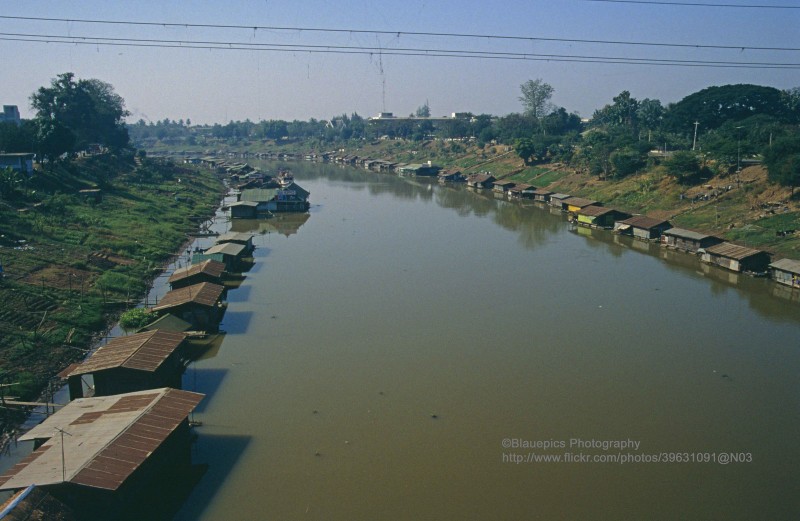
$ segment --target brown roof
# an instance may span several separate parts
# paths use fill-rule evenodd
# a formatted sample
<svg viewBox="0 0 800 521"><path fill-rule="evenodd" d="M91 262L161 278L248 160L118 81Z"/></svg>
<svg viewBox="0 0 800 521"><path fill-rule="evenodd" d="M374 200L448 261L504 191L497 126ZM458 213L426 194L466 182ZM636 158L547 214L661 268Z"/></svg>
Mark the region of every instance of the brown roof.
<svg viewBox="0 0 800 521"><path fill-rule="evenodd" d="M167 388L102 397L76 399L24 435L19 440L46 440L41 446L0 476L0 490L22 488L31 484L49 485L67 482L107 490L116 490L133 474L184 420L203 398L202 394Z"/></svg>
<svg viewBox="0 0 800 521"><path fill-rule="evenodd" d="M643 215L638 215L619 222L622 224L626 224L634 227L644 229L650 229L658 227L664 224L670 222L667 220L654 218Z"/></svg>
<svg viewBox="0 0 800 521"><path fill-rule="evenodd" d="M707 253L737 260L741 260L755 255L767 253L766 252L742 246L727 242L724 242L704 249Z"/></svg>
<svg viewBox="0 0 800 521"><path fill-rule="evenodd" d="M220 253L224 255L228 255L232 256L237 257L243 254L246 250L246 246L242 244L226 242L227 243L216 244L211 247L207 249L202 253L209 255Z"/></svg>
<svg viewBox="0 0 800 521"><path fill-rule="evenodd" d="M604 215L611 212L617 212L617 210L610 208L601 207L601 206L590 205L580 209L579 214L588 216L592 217L596 217Z"/></svg>
<svg viewBox="0 0 800 521"><path fill-rule="evenodd" d="M596 201L578 197L570 197L566 199L565 198L564 203L571 206L584 207L592 205L601 206L601 204Z"/></svg>
<svg viewBox="0 0 800 521"><path fill-rule="evenodd" d="M182 333L167 331L156 330L115 338L99 348L85 361L70 372L68 376L81 375L118 367L152 372L157 370L165 360L177 350L185 338Z"/></svg>
<svg viewBox="0 0 800 521"><path fill-rule="evenodd" d="M190 303L197 304L208 307L214 306L220 300L224 287L217 284L206 282L201 283L181 288L172 290L165 294L159 303L151 308L155 311L157 311Z"/></svg>
<svg viewBox="0 0 800 521"><path fill-rule="evenodd" d="M217 279L221 277L225 270L225 264L221 262L209 259L209 260L183 268L175 270L168 280L169 284L200 274L205 274Z"/></svg>

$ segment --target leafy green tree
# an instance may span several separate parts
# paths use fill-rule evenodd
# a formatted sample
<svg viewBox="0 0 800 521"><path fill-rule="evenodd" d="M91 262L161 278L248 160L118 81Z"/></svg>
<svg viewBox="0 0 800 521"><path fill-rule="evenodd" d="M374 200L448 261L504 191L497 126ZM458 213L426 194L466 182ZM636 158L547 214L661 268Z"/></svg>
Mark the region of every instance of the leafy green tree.
<svg viewBox="0 0 800 521"><path fill-rule="evenodd" d="M770 87L747 84L712 86L687 96L677 103L670 106L665 114L665 124L674 132L693 132L695 121L699 122L701 128L713 130L718 128L727 122L737 122L758 114L771 115L783 120L788 118L784 96L780 90Z"/></svg>
<svg viewBox="0 0 800 521"><path fill-rule="evenodd" d="M523 159L524 164L528 166L531 162L531 160L536 154L536 146L532 140L528 138L517 139L514 145L515 150L520 158Z"/></svg>
<svg viewBox="0 0 800 521"><path fill-rule="evenodd" d="M680 181L685 182L695 177L700 171L700 160L695 152L684 150L673 152L671 157L664 162L667 172L680 180Z"/></svg>
<svg viewBox="0 0 800 521"><path fill-rule="evenodd" d="M52 162L64 154L73 150L76 138L74 133L57 120L51 120L37 119L37 132L36 137L40 155Z"/></svg>
<svg viewBox="0 0 800 521"><path fill-rule="evenodd" d="M768 171L768 179L783 186L790 186L792 196L794 196L794 188L800 184L800 135L795 134L791 136L783 137L777 140L764 151L764 162Z"/></svg>
<svg viewBox="0 0 800 521"><path fill-rule="evenodd" d="M540 79L529 80L520 86L522 94L519 98L523 105L525 114L537 119L542 117L548 112L549 102L554 92L554 88Z"/></svg>
<svg viewBox="0 0 800 521"><path fill-rule="evenodd" d="M614 176L619 178L628 176L635 173L644 167L646 163L644 156L636 150L627 147L622 149L616 150L610 154L609 160L613 169Z"/></svg>
<svg viewBox="0 0 800 521"><path fill-rule="evenodd" d="M91 143L98 143L110 147L119 148L127 146L129 142L128 132L123 120L129 113L124 106L124 100L115 93L111 85L96 79L85 79L76 81L73 73L65 73L52 80L50 87L41 87L31 97L31 105L37 111L36 120L40 122L40 128L48 128L48 124L56 123L75 135L73 147L82 148Z"/></svg>

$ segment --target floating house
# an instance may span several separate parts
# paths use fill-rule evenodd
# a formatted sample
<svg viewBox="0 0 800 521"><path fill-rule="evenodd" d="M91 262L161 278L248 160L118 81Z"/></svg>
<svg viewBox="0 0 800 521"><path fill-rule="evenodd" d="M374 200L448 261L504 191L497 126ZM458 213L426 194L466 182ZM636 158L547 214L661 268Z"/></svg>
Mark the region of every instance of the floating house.
<svg viewBox="0 0 800 521"><path fill-rule="evenodd" d="M763 273L767 271L770 263L770 256L767 252L746 247L727 242L723 242L704 249L702 252L701 260L707 263L717 265L735 272L746 272Z"/></svg>
<svg viewBox="0 0 800 521"><path fill-rule="evenodd" d="M769 265L771 277L780 284L795 288L800 288L800 261L785 258L774 262Z"/></svg>
<svg viewBox="0 0 800 521"><path fill-rule="evenodd" d="M515 186L516 183L512 181L499 180L494 182L492 189L494 192L503 193L507 193L511 188Z"/></svg>
<svg viewBox="0 0 800 521"><path fill-rule="evenodd" d="M23 441L32 441L35 450L0 476L0 490L20 490L34 484L75 511L79 519L131 519L127 516L141 508L157 509L154 499L170 490L191 466L191 444L188 416L203 398L202 394L167 388L111 396L76 399L19 438Z"/></svg>
<svg viewBox="0 0 800 521"><path fill-rule="evenodd" d="M256 219L258 216L258 209L259 203L255 201L240 201L229 204L229 208L231 213L231 218L238 219Z"/></svg>
<svg viewBox="0 0 800 521"><path fill-rule="evenodd" d="M229 243L242 245L245 246L244 256L251 255L255 248L253 241L253 234L244 232L227 232L217 237L215 244L225 244Z"/></svg>
<svg viewBox="0 0 800 521"><path fill-rule="evenodd" d="M577 213L577 222L582 225L593 228L612 229L617 221L629 218L631 214L611 208L607 208L600 206L591 205L581 208Z"/></svg>
<svg viewBox="0 0 800 521"><path fill-rule="evenodd" d="M159 303L151 308L155 313L170 313L191 324L194 330L216 331L216 330L224 312L224 307L221 301L225 287L217 284L205 282L173 290L166 293Z"/></svg>
<svg viewBox="0 0 800 521"><path fill-rule="evenodd" d="M256 207L257 214L264 214L270 212L282 212L307 211L310 206L308 200L310 193L295 183L293 182L282 188L264 189L244 189L238 196L238 202L248 201L258 203ZM238 208L237 212L244 211Z"/></svg>
<svg viewBox="0 0 800 521"><path fill-rule="evenodd" d="M645 240L659 239L662 233L672 227L671 223L667 220L653 218L642 215L638 215L622 220L614 224L614 231L620 234L627 235L632 235L633 237Z"/></svg>
<svg viewBox="0 0 800 521"><path fill-rule="evenodd" d="M558 210L564 209L564 201L572 196L566 194L560 193L551 193L548 201L550 205L554 207L560 209Z"/></svg>
<svg viewBox="0 0 800 521"><path fill-rule="evenodd" d="M194 253L192 257L193 264L198 264L207 260L214 260L222 263L225 267L225 271L232 272L239 271L242 266L242 262L247 255L246 253L247 249L245 245L232 243L225 243L223 244L216 244L201 253Z"/></svg>
<svg viewBox="0 0 800 521"><path fill-rule="evenodd" d="M721 238L703 233L681 228L671 228L662 232L661 241L663 245L692 253L696 253L702 248L706 248L724 242Z"/></svg>
<svg viewBox="0 0 800 521"><path fill-rule="evenodd" d="M66 505L41 488L34 485L30 486L14 494L4 505L0 506L0 518L4 521L79 521L74 512Z"/></svg>
<svg viewBox="0 0 800 521"><path fill-rule="evenodd" d="M88 375L92 375L94 382L94 396L106 396L163 387L181 388L181 378L185 368L183 361L183 349L185 337L183 333L155 330L112 339L105 345L100 347L87 359L75 367L67 376L71 400L84 397L83 378Z"/></svg>
<svg viewBox="0 0 800 521"><path fill-rule="evenodd" d="M494 176L487 174L473 174L467 177L467 187L489 189L493 187L495 180Z"/></svg>
<svg viewBox="0 0 800 521"><path fill-rule="evenodd" d="M562 210L566 211L573 214L576 214L582 209L589 206L602 206L601 202L596 201L578 197L569 197L562 201Z"/></svg>
<svg viewBox="0 0 800 521"><path fill-rule="evenodd" d="M466 181L466 178L460 170L454 169L450 169L439 172L438 177L439 182L462 182Z"/></svg>
<svg viewBox="0 0 800 521"><path fill-rule="evenodd" d="M398 173L402 175L425 176L437 176L442 167L434 165L429 161L424 164L411 164L403 165L397 168Z"/></svg>
<svg viewBox="0 0 800 521"><path fill-rule="evenodd" d="M554 192L541 188L532 191L533 200L545 203L549 203L551 196Z"/></svg>
<svg viewBox="0 0 800 521"><path fill-rule="evenodd" d="M533 199L536 188L535 186L525 183L517 183L507 191L511 197L523 199Z"/></svg>
<svg viewBox="0 0 800 521"><path fill-rule="evenodd" d="M225 263L212 259L208 259L199 263L175 270L168 280L171 289L176 289L204 282L208 282L221 284L222 278L225 271Z"/></svg>

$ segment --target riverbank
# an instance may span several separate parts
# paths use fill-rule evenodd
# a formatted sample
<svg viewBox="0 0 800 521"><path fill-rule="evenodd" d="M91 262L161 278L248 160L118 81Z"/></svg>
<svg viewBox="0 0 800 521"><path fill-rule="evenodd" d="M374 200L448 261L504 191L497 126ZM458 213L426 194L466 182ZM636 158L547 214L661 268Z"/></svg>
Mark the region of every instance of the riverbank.
<svg viewBox="0 0 800 521"><path fill-rule="evenodd" d="M119 313L142 297L153 279L188 240L187 234L195 231L212 216L224 192L222 182L208 171L178 166L168 162L124 155L120 156L107 154L81 159L67 165L51 165L45 170L38 170L15 194L0 203L0 258L4 273L0 286L0 371L4 400L33 401L48 395L48 390L61 384L53 377L70 363L80 360L116 319ZM2 409L0 424L4 432L10 430L24 417L26 407L9 406Z"/></svg>
<svg viewBox="0 0 800 521"><path fill-rule="evenodd" d="M717 235L729 241L768 251L777 257L800 258L800 234L782 232L800 229L800 198L792 196L792 189L769 182L765 168L759 165L743 168L740 174L726 174L700 179L694 184L682 184L653 158L652 165L642 172L618 179L599 177L559 163L541 163L526 166L511 146L501 144L484 146L458 141L428 140L419 142L399 140L377 140L372 142L362 141L331 145L341 155L385 160L400 163L424 163L428 161L448 169L457 169L467 174L488 171L495 177L603 202L607 206L631 213L670 219L675 225ZM243 158L259 156L294 159L321 158L325 151L312 149L303 141L285 142L265 141L234 146L222 145L215 153L219 158L230 155ZM188 147L180 150L164 147L153 148L154 153L184 156L203 155L200 151Z"/></svg>

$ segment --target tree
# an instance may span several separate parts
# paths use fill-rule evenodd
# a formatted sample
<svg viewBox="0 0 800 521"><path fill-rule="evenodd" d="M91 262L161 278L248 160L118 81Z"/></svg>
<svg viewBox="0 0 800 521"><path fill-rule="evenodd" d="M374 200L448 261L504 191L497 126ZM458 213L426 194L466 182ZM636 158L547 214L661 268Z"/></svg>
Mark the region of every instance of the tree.
<svg viewBox="0 0 800 521"><path fill-rule="evenodd" d="M37 120L37 131L36 138L38 145L40 155L52 162L64 154L73 150L76 138L74 133L67 128L57 120Z"/></svg>
<svg viewBox="0 0 800 521"><path fill-rule="evenodd" d="M780 138L764 151L764 162L768 171L768 179L783 186L790 186L792 196L794 196L794 188L800 184L800 135L795 135Z"/></svg>
<svg viewBox="0 0 800 521"><path fill-rule="evenodd" d="M700 171L700 162L698 157L694 152L685 150L677 151L668 159L664 163L668 173L674 176L683 182L687 181L697 175Z"/></svg>
<svg viewBox="0 0 800 521"><path fill-rule="evenodd" d="M427 118L431 116L431 113L429 105L427 99L425 103L425 104L417 108L415 115L420 118Z"/></svg>
<svg viewBox="0 0 800 521"><path fill-rule="evenodd" d="M712 86L690 95L669 107L665 116L665 122L669 129L678 132L693 132L695 120L703 128L711 130L718 128L727 122L736 122L758 114L771 115L783 120L790 119L786 109L786 96L780 90L770 87L747 84Z"/></svg>
<svg viewBox="0 0 800 521"><path fill-rule="evenodd" d="M646 163L644 157L637 151L631 148L624 148L612 152L609 159L614 171L615 177L621 178L632 174L644 167Z"/></svg>
<svg viewBox="0 0 800 521"><path fill-rule="evenodd" d="M526 138L516 140L514 147L518 155L523 161L526 166L530 164L531 158L535 156L536 152L536 148L535 144L532 140L527 138Z"/></svg>
<svg viewBox="0 0 800 521"><path fill-rule="evenodd" d="M549 102L554 92L554 88L540 79L529 80L520 86L522 94L519 99L522 103L525 110L525 114L538 119L542 117L548 112L549 106Z"/></svg>
<svg viewBox="0 0 800 521"><path fill-rule="evenodd" d="M130 114L124 107L124 100L116 93L111 85L96 79L85 79L76 81L73 73L65 73L52 80L50 87L41 87L31 97L31 105L37 111L36 119L41 129L64 129L74 135L72 147L83 148L92 142L115 148L126 147L129 142L128 132L123 119Z"/></svg>

